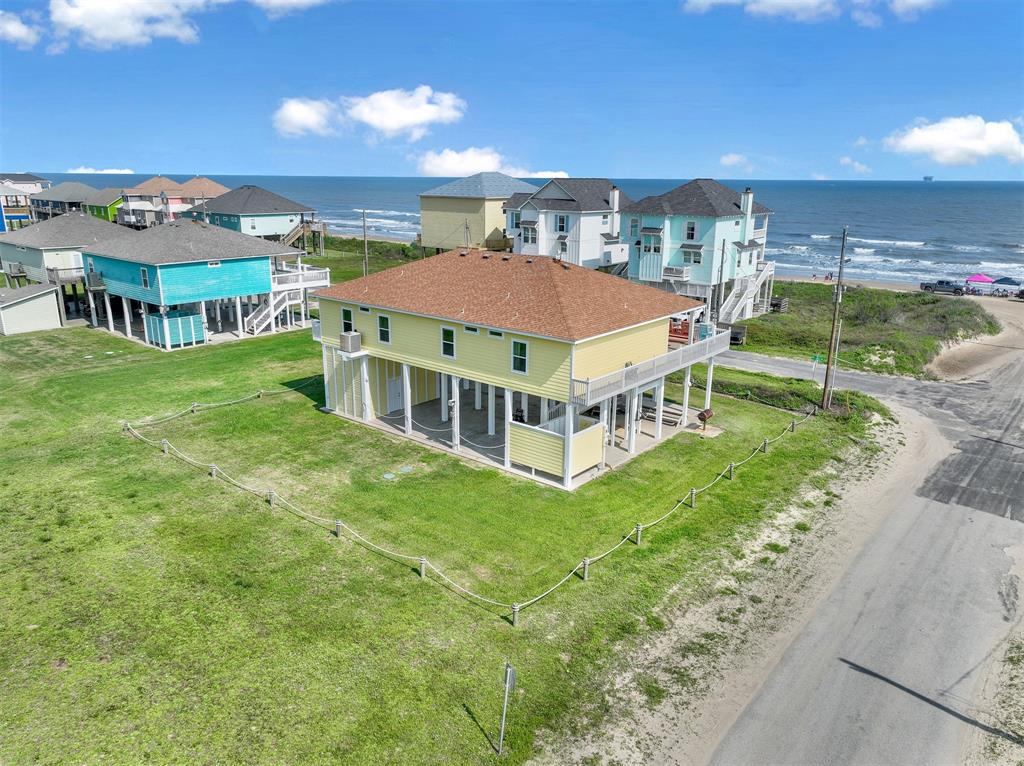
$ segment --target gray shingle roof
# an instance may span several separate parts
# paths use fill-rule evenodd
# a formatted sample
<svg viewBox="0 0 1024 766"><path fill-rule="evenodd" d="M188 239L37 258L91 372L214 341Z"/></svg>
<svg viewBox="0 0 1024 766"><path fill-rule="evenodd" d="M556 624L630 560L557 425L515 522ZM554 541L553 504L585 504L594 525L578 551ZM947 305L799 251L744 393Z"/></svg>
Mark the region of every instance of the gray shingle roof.
<svg viewBox="0 0 1024 766"><path fill-rule="evenodd" d="M107 187L97 191L85 198L84 203L89 205L102 206L108 206L118 199L122 198L122 192L121 188Z"/></svg>
<svg viewBox="0 0 1024 766"><path fill-rule="evenodd" d="M157 265L266 256L291 256L301 254L298 250L275 242L237 232L215 225L189 219L180 219L151 227L126 238L120 238L86 249L90 253L140 263Z"/></svg>
<svg viewBox="0 0 1024 766"><path fill-rule="evenodd" d="M64 202L82 202L90 195L96 192L96 188L79 182L67 181L32 195L29 199L38 200L46 200Z"/></svg>
<svg viewBox="0 0 1024 766"><path fill-rule="evenodd" d="M696 179L660 195L645 197L637 202L624 206L622 212L652 215L686 215L710 217L734 217L740 215L740 193L712 179ZM771 214L772 210L754 201L753 212L757 214Z"/></svg>
<svg viewBox="0 0 1024 766"><path fill-rule="evenodd" d="M0 288L0 306L4 306L14 304L31 297L57 290L57 286L49 284L35 284L17 288Z"/></svg>
<svg viewBox="0 0 1024 766"><path fill-rule="evenodd" d="M528 202L543 210L586 211L611 211L610 193L615 186L609 179L593 178L570 178L550 180L543 188L554 186L564 191L569 198L551 198L538 196L536 193L529 195L514 194L505 205L506 210L520 209ZM620 190L620 207L631 203L630 199Z"/></svg>
<svg viewBox="0 0 1024 766"><path fill-rule="evenodd" d="M23 183L28 182L44 182L50 180L30 173L0 173L0 180L10 181Z"/></svg>
<svg viewBox="0 0 1024 766"><path fill-rule="evenodd" d="M41 221L13 231L0 234L0 243L5 243L38 249L55 249L59 248L78 249L137 233L133 230L81 212L72 212Z"/></svg>
<svg viewBox="0 0 1024 766"><path fill-rule="evenodd" d="M301 213L314 212L313 208L283 197L264 188L252 185L244 185L191 208L188 212L203 212L219 214L251 215Z"/></svg>
<svg viewBox="0 0 1024 766"><path fill-rule="evenodd" d="M499 172L483 172L450 182L421 193L420 196L456 197L493 199L498 198L507 198L517 193L524 193L531 194L539 189L536 186Z"/></svg>

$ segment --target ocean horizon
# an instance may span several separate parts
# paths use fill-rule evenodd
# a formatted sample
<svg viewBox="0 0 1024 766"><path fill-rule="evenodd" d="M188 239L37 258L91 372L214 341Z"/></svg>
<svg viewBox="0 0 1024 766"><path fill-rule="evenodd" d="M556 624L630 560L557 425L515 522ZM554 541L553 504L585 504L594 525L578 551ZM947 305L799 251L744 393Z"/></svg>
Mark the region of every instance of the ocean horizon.
<svg viewBox="0 0 1024 766"><path fill-rule="evenodd" d="M821 276L837 269L842 226L849 226L846 269L851 278L912 282L945 278L962 279L976 272L1024 279L1024 181L837 181L718 179L738 191L750 185L757 201L774 210L769 220L766 257L775 261L780 274ZM278 176L209 174L210 178L230 187L252 183L313 207L334 235L362 237L362 210L366 210L368 236L414 241L420 226L418 194L453 179L429 177ZM55 183L72 180L98 187L129 188L153 174L88 174L44 173ZM689 179L621 179L611 179L633 200L667 191ZM192 174L163 174L175 180L186 180ZM539 185L546 179L524 179Z"/></svg>

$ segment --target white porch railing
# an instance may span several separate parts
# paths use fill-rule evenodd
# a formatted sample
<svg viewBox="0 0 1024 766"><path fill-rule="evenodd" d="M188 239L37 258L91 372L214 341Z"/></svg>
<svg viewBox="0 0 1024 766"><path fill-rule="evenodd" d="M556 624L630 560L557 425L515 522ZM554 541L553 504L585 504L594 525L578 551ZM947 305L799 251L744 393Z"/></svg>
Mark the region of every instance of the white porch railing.
<svg viewBox="0 0 1024 766"><path fill-rule="evenodd" d="M272 277L273 290L279 290L300 288L313 288L330 286L330 274L329 269L312 267L304 264L281 264L276 267Z"/></svg>
<svg viewBox="0 0 1024 766"><path fill-rule="evenodd" d="M571 393L574 403L581 407L588 407L612 396L623 393L643 384L652 383L662 377L685 367L705 360L729 349L729 331L722 331L711 337L693 344L680 347L647 361L595 378L584 380L572 379L571 384Z"/></svg>
<svg viewBox="0 0 1024 766"><path fill-rule="evenodd" d="M672 281L689 281L691 278L691 267L687 266L680 267L674 266L665 266L663 270L663 280Z"/></svg>

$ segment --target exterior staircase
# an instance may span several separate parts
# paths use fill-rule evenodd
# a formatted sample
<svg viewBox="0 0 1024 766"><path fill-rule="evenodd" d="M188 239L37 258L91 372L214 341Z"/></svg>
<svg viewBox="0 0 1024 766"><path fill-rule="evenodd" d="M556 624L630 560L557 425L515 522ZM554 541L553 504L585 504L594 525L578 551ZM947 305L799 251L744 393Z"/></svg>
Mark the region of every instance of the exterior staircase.
<svg viewBox="0 0 1024 766"><path fill-rule="evenodd" d="M721 306L718 311L717 321L726 324L731 324L747 317L743 316L744 308L750 300L754 299L753 315L758 315L768 310L768 305L756 304L756 296L765 283L774 273L774 261L759 261L755 276L736 280L733 288Z"/></svg>
<svg viewBox="0 0 1024 766"><path fill-rule="evenodd" d="M302 290L296 289L294 290L283 290L270 293L260 304L257 310L247 316L244 321L245 332L254 335L264 331L272 324L272 318L289 308L296 305L300 305L302 301Z"/></svg>

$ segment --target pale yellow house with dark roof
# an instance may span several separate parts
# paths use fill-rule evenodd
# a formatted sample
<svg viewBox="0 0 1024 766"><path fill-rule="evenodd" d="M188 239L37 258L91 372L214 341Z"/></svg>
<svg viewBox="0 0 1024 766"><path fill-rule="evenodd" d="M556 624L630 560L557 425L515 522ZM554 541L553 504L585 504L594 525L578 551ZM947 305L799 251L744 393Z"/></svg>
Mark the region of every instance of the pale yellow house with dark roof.
<svg viewBox="0 0 1024 766"><path fill-rule="evenodd" d="M327 411L399 433L434 446L570 489L663 439L669 419L673 427L686 426L686 406L669 418L664 405L664 376L681 369L706 361L728 348L728 334L705 328L708 337L698 341L694 331L670 348L669 329L671 318L687 319L691 329L704 304L553 259L475 250L452 251L319 291L320 320L313 332L322 345Z"/></svg>

